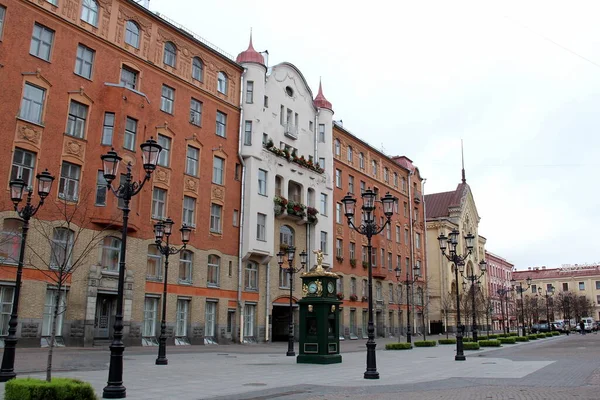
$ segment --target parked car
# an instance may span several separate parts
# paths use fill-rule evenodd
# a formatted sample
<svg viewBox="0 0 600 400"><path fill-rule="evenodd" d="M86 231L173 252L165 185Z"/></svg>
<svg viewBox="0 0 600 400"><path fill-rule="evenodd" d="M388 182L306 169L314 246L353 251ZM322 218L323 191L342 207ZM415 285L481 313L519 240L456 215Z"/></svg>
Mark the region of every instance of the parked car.
<svg viewBox="0 0 600 400"><path fill-rule="evenodd" d="M552 330L556 330L562 332L566 331L565 330L565 325L563 321L554 321L556 322L552 322L551 325Z"/></svg>
<svg viewBox="0 0 600 400"><path fill-rule="evenodd" d="M547 323L542 323L540 324L533 324L531 328L531 332L533 333L548 332L550 331L550 329Z"/></svg>
<svg viewBox="0 0 600 400"><path fill-rule="evenodd" d="M595 321L591 318L589 317L585 317L580 320L584 322L584 330L587 332L592 332L594 329ZM580 324L578 323L575 328L578 331L582 330L581 329ZM595 329L597 330L597 324Z"/></svg>

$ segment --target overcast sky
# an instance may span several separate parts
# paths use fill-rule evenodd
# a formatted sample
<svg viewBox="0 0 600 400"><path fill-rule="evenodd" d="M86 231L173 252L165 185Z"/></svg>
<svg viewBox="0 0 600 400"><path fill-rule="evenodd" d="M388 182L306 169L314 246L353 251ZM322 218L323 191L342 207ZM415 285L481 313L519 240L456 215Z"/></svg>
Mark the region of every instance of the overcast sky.
<svg viewBox="0 0 600 400"><path fill-rule="evenodd" d="M509 260L519 269L535 266L557 267L563 264L600 262L597 234L600 223L598 194L600 179L599 140L600 82L600 3L596 1L502 1L490 6L487 1L390 1L356 2L326 0L281 1L249 0L217 1L173 0L151 0L150 9L168 16L234 56L247 48L250 27L257 51L268 49L270 66L287 60L299 68L316 94L321 76L325 95L333 104L336 120L342 119L344 127L389 155L405 155L412 159L426 179L425 193L454 190L461 178L460 139L464 140L466 175L481 218L479 233L487 238L486 249Z"/></svg>

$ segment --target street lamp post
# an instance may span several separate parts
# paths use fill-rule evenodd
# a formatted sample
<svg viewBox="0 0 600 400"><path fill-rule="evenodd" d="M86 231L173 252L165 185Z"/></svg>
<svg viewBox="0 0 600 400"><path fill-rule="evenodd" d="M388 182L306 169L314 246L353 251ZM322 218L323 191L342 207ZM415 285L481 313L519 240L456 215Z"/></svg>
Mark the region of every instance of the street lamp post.
<svg viewBox="0 0 600 400"><path fill-rule="evenodd" d="M554 295L555 291L555 290L554 286L551 286L551 287L547 289L544 294L541 287L538 287L538 294L544 297L545 297L546 305L546 313L547 319L548 329L551 330L551 325L550 327L551 322L549 308L549 299Z"/></svg>
<svg viewBox="0 0 600 400"><path fill-rule="evenodd" d="M294 347L294 336L293 313L292 292L293 294L293 275L305 268L307 261L307 253L304 251L300 253L301 263L301 268L295 268L293 264L296 250L294 246L288 246L286 253L281 251L277 254L279 267L284 270L289 274L289 284L290 288L289 303L289 319L288 342L288 348L286 356L295 356ZM283 267L284 257L287 253L287 257L288 267Z"/></svg>
<svg viewBox="0 0 600 400"><path fill-rule="evenodd" d="M510 290L512 289L505 288L501 288L497 290L497 292L500 297L501 306L502 322L502 327L503 333L506 332L507 334L510 328L510 321L509 323L509 327L508 331L506 328L505 319L505 311L504 307L503 298L504 298L506 303L508 303L508 298L507 294L512 291ZM508 310L508 306L507 308L506 319L509 319Z"/></svg>
<svg viewBox="0 0 600 400"><path fill-rule="evenodd" d="M453 263L456 285L457 327L456 340L457 338L455 361L462 361L466 360L463 347L463 339L464 327L461 323L460 312L460 307L459 286L458 282L459 276L459 269L462 276L465 264L464 262L472 252L474 245L475 236L470 233L464 237L466 243L467 253L463 255L459 255L457 251L459 232L457 229L453 229L447 238L443 232L438 238L439 246L443 256ZM446 254L446 248L448 248L449 254Z"/></svg>
<svg viewBox="0 0 600 400"><path fill-rule="evenodd" d="M143 166L145 173L143 181L133 181L131 161L127 164L125 177L125 181L120 184L117 189L113 188L112 183L117 176L121 159L113 149L100 157L103 163L103 176L107 183L107 188L118 198L123 200L123 213L120 256L117 295L117 307L115 317L113 340L110 346L110 359L107 385L103 390L103 398L126 398L126 389L123 384L123 353L125 347L122 340L123 334L123 303L126 261L128 218L130 210L129 205L131 198L139 193L155 169L162 147L151 138L139 146L142 152Z"/></svg>
<svg viewBox="0 0 600 400"><path fill-rule="evenodd" d="M397 198L388 193L380 200L383 206L383 212L387 220L380 226L376 223L376 219L374 213L377 194L369 188L361 194L363 201L362 210L364 219L358 227L354 223L354 219L356 199L348 194L341 200L344 205L345 215L347 218L349 227L362 235L367 237L368 243L367 247L368 251L368 328L367 326L368 339L366 344L367 350L367 367L363 377L366 379L379 379L379 374L376 367L376 355L375 351L376 345L374 335L373 312L372 279L372 254L371 237L383 231L389 223L394 212L394 206L397 202Z"/></svg>
<svg viewBox="0 0 600 400"><path fill-rule="evenodd" d="M36 175L38 186L38 195L40 199L37 205L31 204L33 191L21 177L10 181L9 185L14 209L23 221L19 257L17 268L14 293L11 313L9 321L8 335L4 341L4 349L0 372L0 382L5 382L16 377L14 370L14 364L16 349L17 339L16 335L18 322L18 310L22 277L22 273L27 235L29 227L29 221L37 212L43 204L51 189L54 177L46 170ZM20 209L18 207L23 197L24 190L27 190L26 204Z"/></svg>
<svg viewBox="0 0 600 400"><path fill-rule="evenodd" d="M533 280L529 276L526 280L527 284L527 288L523 288L522 283L520 281L517 287L515 278L511 279L511 284L513 289L520 294L521 300L521 312L522 332L522 336L526 336L525 324L524 309L524 304L523 293L527 290L528 290L531 285L531 281Z"/></svg>
<svg viewBox="0 0 600 400"><path fill-rule="evenodd" d="M395 270L397 281L406 284L407 315L407 343L411 343L412 338L411 325L410 308L411 304L410 299L410 294L413 283L417 281L420 277L420 267L416 264L413 269L414 269L414 275L411 279L409 272L409 270L407 267L406 275L406 279L403 281L400 280L401 270L399 266L396 267Z"/></svg>
<svg viewBox="0 0 600 400"><path fill-rule="evenodd" d="M463 275L461 270L461 274L463 278L468 280L471 284L472 306L472 322L471 326L472 330L473 340L477 343L478 336L476 320L476 306L475 302L476 298L475 294L476 290L475 283L480 284L479 279L485 274L487 264L484 259L479 262L481 272L478 276L473 272L467 275Z"/></svg>
<svg viewBox="0 0 600 400"><path fill-rule="evenodd" d="M159 339L159 343L158 356L155 362L156 365L168 365L168 360L166 357L166 314L167 292L167 285L169 258L170 255L174 255L185 249L190 238L191 228L183 224L180 230L181 234L181 240L183 244L179 249L169 244L169 240L174 222L172 219L168 218L164 221L161 221L154 225L155 243L159 252L165 256L165 268L163 282L162 316L161 321L161 331ZM166 239L163 241L163 236Z"/></svg>

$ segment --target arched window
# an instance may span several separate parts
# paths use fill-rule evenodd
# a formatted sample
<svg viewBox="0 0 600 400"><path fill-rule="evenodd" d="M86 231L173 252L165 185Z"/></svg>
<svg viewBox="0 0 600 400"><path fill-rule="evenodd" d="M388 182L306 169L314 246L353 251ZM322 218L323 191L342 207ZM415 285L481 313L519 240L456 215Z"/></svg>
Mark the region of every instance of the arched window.
<svg viewBox="0 0 600 400"><path fill-rule="evenodd" d="M128 20L126 24L125 43L126 43L136 48L136 49L139 48L139 35L140 31L138 26L134 21L130 20Z"/></svg>
<svg viewBox="0 0 600 400"><path fill-rule="evenodd" d="M287 225L283 225L280 229L280 244L282 247L287 246L293 246L295 242L294 241L294 230L290 227Z"/></svg>
<svg viewBox="0 0 600 400"><path fill-rule="evenodd" d="M19 257L21 243L22 221L18 219L7 218L3 220L3 225L0 242L0 262L8 264L17 264Z"/></svg>
<svg viewBox="0 0 600 400"><path fill-rule="evenodd" d="M393 178L393 183L394 187L398 187L398 174L395 172L394 171Z"/></svg>
<svg viewBox="0 0 600 400"><path fill-rule="evenodd" d="M220 71L218 74L218 82L217 89L219 93L225 94L227 93L228 79L226 74Z"/></svg>
<svg viewBox="0 0 600 400"><path fill-rule="evenodd" d="M198 57L194 57L193 59L192 66L192 78L196 80L201 81L203 80L203 62Z"/></svg>
<svg viewBox="0 0 600 400"><path fill-rule="evenodd" d="M171 42L166 42L164 48L164 64L174 67L176 66L176 55L177 49L175 45Z"/></svg>
<svg viewBox="0 0 600 400"><path fill-rule="evenodd" d="M74 231L66 228L55 228L53 232L53 236L51 244L51 258L50 267L66 271L70 269L72 256Z"/></svg>
<svg viewBox="0 0 600 400"><path fill-rule="evenodd" d="M219 256L212 254L208 255L207 274L207 284L210 286L219 286L219 282L220 262L221 260Z"/></svg>
<svg viewBox="0 0 600 400"><path fill-rule="evenodd" d="M108 236L103 239L102 245L101 266L105 269L112 271L117 271L119 268L119 263L121 248L121 239L112 236Z"/></svg>
<svg viewBox="0 0 600 400"><path fill-rule="evenodd" d="M253 262L249 262L246 264L245 275L245 289L254 290L258 290L258 265Z"/></svg>
<svg viewBox="0 0 600 400"><path fill-rule="evenodd" d="M151 244L148 246L147 259L147 279L154 280L162 280L162 255L155 244Z"/></svg>
<svg viewBox="0 0 600 400"><path fill-rule="evenodd" d="M353 161L353 150L351 146L348 146L347 149L347 161L350 163L354 162Z"/></svg>
<svg viewBox="0 0 600 400"><path fill-rule="evenodd" d="M335 156L340 156L341 152L341 145L339 140L337 138L334 142L334 146Z"/></svg>
<svg viewBox="0 0 600 400"><path fill-rule="evenodd" d="M192 281L193 253L188 250L184 250L180 253L179 274L178 279L180 283L191 283Z"/></svg>
<svg viewBox="0 0 600 400"><path fill-rule="evenodd" d="M98 6L95 0L83 0L82 4L81 17L82 20L94 26L97 26L98 16Z"/></svg>
<svg viewBox="0 0 600 400"><path fill-rule="evenodd" d="M387 167L384 167L384 181L387 183L389 183L389 171Z"/></svg>

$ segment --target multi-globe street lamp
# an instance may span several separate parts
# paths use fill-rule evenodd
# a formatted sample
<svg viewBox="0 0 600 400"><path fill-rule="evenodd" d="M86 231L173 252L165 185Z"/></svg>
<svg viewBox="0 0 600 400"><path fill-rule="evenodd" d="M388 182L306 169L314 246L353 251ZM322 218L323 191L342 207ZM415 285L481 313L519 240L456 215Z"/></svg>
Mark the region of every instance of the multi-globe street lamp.
<svg viewBox="0 0 600 400"><path fill-rule="evenodd" d="M522 282L519 282L517 287L516 281L515 278L511 279L511 285L514 290L520 294L521 302L521 314L522 332L522 336L526 336L525 324L524 309L524 304L523 293L528 290L531 285L532 280L530 276L526 278L527 287L523 289Z"/></svg>
<svg viewBox="0 0 600 400"><path fill-rule="evenodd" d="M4 340L4 349L0 373L0 382L5 382L16 377L14 367L17 339L16 335L18 322L18 310L25 249L30 220L44 203L45 198L49 195L53 182L55 178L46 170L36 175L38 186L38 195L40 199L37 205L32 205L33 188L27 187L27 183L20 177L10 181L9 185L14 209L23 221L19 257L17 268L14 294L11 313L9 322L8 335ZM24 190L28 191L25 205L19 209L19 203L22 201Z"/></svg>
<svg viewBox="0 0 600 400"><path fill-rule="evenodd" d="M295 252L296 250L294 246L288 246L285 252L281 251L277 254L279 267L289 274L289 282L290 292L289 299L288 344L288 348L286 356L295 356L294 347L294 335L293 312L292 293L293 295L293 275L305 268L307 261L307 253L304 251L300 253L301 267L295 269L294 264ZM287 254L287 259L288 267L284 267L284 258Z"/></svg>
<svg viewBox="0 0 600 400"><path fill-rule="evenodd" d="M126 398L126 389L123 384L123 353L125 347L122 340L123 334L123 304L126 260L128 220L130 211L129 204L133 196L137 195L151 176L156 167L162 147L151 138L141 145L143 167L145 171L144 179L140 181L133 181L131 161L127 163L125 178L116 189L111 185L119 173L119 164L122 159L113 149L100 157L103 163L103 175L109 190L119 199L123 200L122 210L123 214L122 223L121 246L119 265L117 296L117 307L115 317L113 340L109 347L111 352L107 385L103 390L103 398Z"/></svg>
<svg viewBox="0 0 600 400"><path fill-rule="evenodd" d="M472 307L472 324L471 324L473 340L477 343L478 336L476 318L476 282L479 286L479 279L484 275L486 270L487 264L485 260L481 260L479 263L481 273L477 275L473 271L469 274L465 275L460 271L463 278L467 280L471 283Z"/></svg>
<svg viewBox="0 0 600 400"><path fill-rule="evenodd" d="M159 222L154 225L155 243L159 252L165 256L165 265L163 283L162 316L161 321L161 332L159 338L159 343L158 356L155 362L156 365L168 365L168 360L166 357L166 314L167 292L167 285L169 258L170 255L174 255L185 249L187 244L190 240L191 228L183 224L180 230L181 236L182 246L178 248L170 245L169 240L174 222L172 219L168 218Z"/></svg>
<svg viewBox="0 0 600 400"><path fill-rule="evenodd" d="M410 297L411 289L414 283L418 281L420 277L420 265L415 265L413 269L414 271L413 277L410 277L409 269L407 268L405 281L400 280L401 274L401 269L398 265L394 270L396 275L397 281L406 285L406 293L407 315L407 343L411 343L412 332L411 331L411 321L410 310L411 304Z"/></svg>
<svg viewBox="0 0 600 400"><path fill-rule="evenodd" d="M459 286L458 282L459 278L459 269L462 276L466 260L472 252L474 245L475 236L470 233L464 237L466 244L467 253L463 255L459 255L456 248L457 248L459 241L459 232L457 229L453 229L447 238L443 232L438 238L439 246L443 256L453 263L453 267L455 275L456 299L457 310L456 331L457 329L456 337L457 341L456 346L456 350L455 361L463 361L467 359L464 354L463 341L463 335L465 327L461 324L460 311L460 305ZM447 247L449 253L446 254Z"/></svg>
<svg viewBox="0 0 600 400"><path fill-rule="evenodd" d="M545 290L545 294L540 286L539 288L538 286L538 295L545 297L546 307L546 315L547 319L548 329L551 330L551 322L552 322L550 318L549 305L550 298L554 295L555 291L554 285L550 287Z"/></svg>
<svg viewBox="0 0 600 400"><path fill-rule="evenodd" d="M366 189L361 195L363 201L362 210L362 220L359 226L355 225L354 220L356 200L349 193L341 200L344 205L344 213L347 218L349 227L362 235L367 237L368 263L368 324L367 328L368 338L366 345L367 349L367 358L366 362L367 366L364 376L365 379L379 379L379 374L376 365L376 355L375 350L376 346L374 334L373 311L372 274L372 249L371 240L373 236L382 232L389 223L394 212L394 207L397 203L397 198L388 193L379 200L376 200L377 194L370 189ZM386 219L383 224L377 225L374 213L376 206L376 202L381 202L383 207L383 212Z"/></svg>

